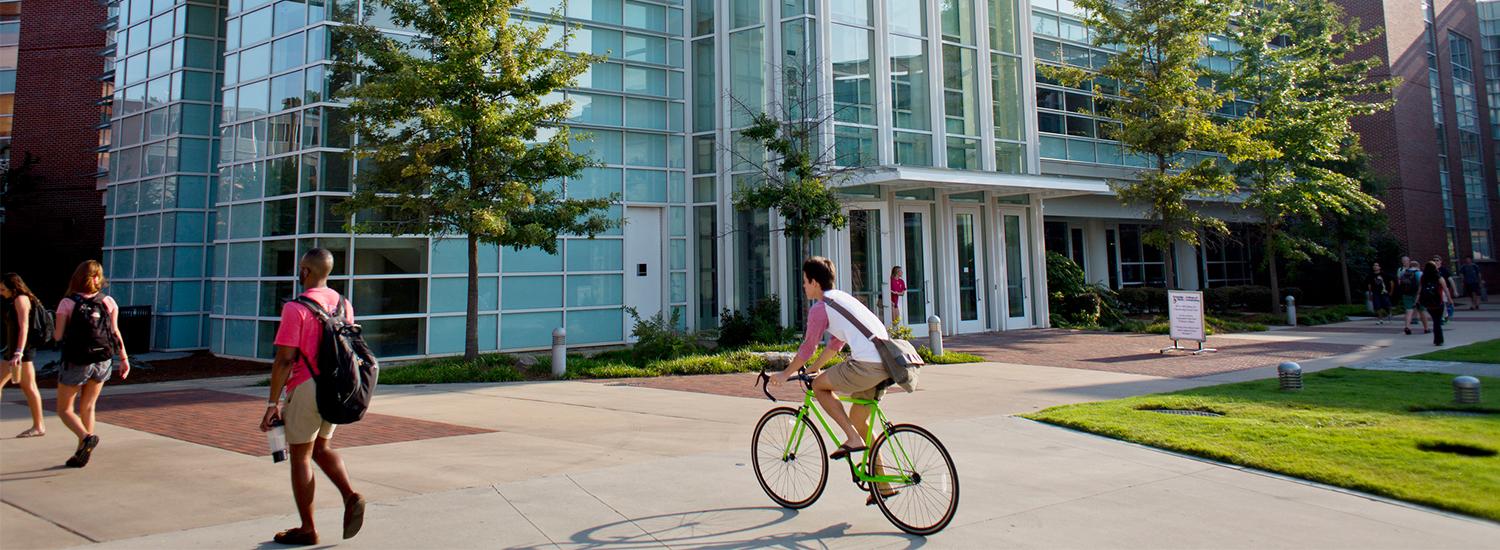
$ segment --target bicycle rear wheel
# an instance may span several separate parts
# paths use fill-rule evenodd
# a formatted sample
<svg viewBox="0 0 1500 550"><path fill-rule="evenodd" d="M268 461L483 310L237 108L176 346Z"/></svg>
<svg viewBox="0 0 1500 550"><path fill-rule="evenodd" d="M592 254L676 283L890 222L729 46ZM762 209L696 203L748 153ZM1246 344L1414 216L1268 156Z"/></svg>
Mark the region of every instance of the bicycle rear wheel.
<svg viewBox="0 0 1500 550"><path fill-rule="evenodd" d="M826 485L829 466L824 441L807 417L798 419L798 410L790 407L779 407L767 412L756 425L752 441L752 463L759 483L771 499L781 506L792 509L805 508L818 500Z"/></svg>
<svg viewBox="0 0 1500 550"><path fill-rule="evenodd" d="M886 518L906 533L925 536L935 533L946 527L955 515L959 499L959 481L951 456L937 438L924 429L914 425L905 424L892 427L870 449L870 475L875 476L898 476L903 480L885 483L873 482L869 484L870 493Z"/></svg>

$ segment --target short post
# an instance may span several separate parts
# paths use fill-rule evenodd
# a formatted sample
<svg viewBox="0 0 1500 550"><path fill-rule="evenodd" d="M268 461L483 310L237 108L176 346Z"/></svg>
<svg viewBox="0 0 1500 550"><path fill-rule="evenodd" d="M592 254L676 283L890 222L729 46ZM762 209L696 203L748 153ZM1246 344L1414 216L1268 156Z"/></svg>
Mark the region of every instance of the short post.
<svg viewBox="0 0 1500 550"><path fill-rule="evenodd" d="M1456 403L1463 404L1478 404L1480 401L1480 393L1481 387L1480 382L1476 377L1470 376L1458 376L1453 379L1452 383L1454 390L1454 398Z"/></svg>
<svg viewBox="0 0 1500 550"><path fill-rule="evenodd" d="M934 356L940 356L944 354L943 347L941 320L937 315L932 315L927 318L929 346Z"/></svg>
<svg viewBox="0 0 1500 550"><path fill-rule="evenodd" d="M1288 295L1285 300L1286 306L1287 324L1295 327L1297 324L1297 317L1296 312L1295 299L1292 295Z"/></svg>
<svg viewBox="0 0 1500 550"><path fill-rule="evenodd" d="M562 378L566 372L566 330L562 327L557 327L552 333L552 353L551 370L554 378Z"/></svg>
<svg viewBox="0 0 1500 550"><path fill-rule="evenodd" d="M1299 391L1303 388L1302 377L1302 369L1298 363L1294 362L1282 362L1277 366L1280 389L1284 391Z"/></svg>

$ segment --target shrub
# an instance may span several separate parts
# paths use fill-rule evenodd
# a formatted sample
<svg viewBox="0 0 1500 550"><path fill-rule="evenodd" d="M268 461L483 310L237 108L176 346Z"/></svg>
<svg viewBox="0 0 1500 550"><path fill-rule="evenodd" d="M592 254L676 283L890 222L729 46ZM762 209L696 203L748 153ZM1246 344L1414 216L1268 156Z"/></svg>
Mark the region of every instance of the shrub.
<svg viewBox="0 0 1500 550"><path fill-rule="evenodd" d="M1068 328L1092 328L1104 323L1113 323L1119 319L1118 304L1114 292L1100 284L1088 282L1082 269L1070 259L1054 252L1047 255L1047 274L1049 297L1050 319L1053 325Z"/></svg>
<svg viewBox="0 0 1500 550"><path fill-rule="evenodd" d="M892 339L909 340L913 339L913 333L910 327L904 323L900 317L893 318L892 324L888 329L888 334Z"/></svg>
<svg viewBox="0 0 1500 550"><path fill-rule="evenodd" d="M955 364L983 362L984 358L976 355L953 351L946 351L941 355L934 355L931 349L926 346L921 346L917 348L918 354L922 357L925 363L930 365Z"/></svg>
<svg viewBox="0 0 1500 550"><path fill-rule="evenodd" d="M1207 308L1211 311L1220 312L1270 312L1270 291L1269 287L1257 285L1239 285L1237 286L1216 287L1205 290L1205 299ZM1291 295L1298 301L1302 301L1302 291L1296 287L1286 287L1281 289L1281 296L1284 302L1285 296Z"/></svg>
<svg viewBox="0 0 1500 550"><path fill-rule="evenodd" d="M632 334L637 340L631 349L632 355L639 361L646 361L679 357L695 352L698 346L686 333L679 328L681 323L681 313L677 310L672 311L670 318L664 317L663 313L659 312L648 319L642 319L634 308L626 306L625 311L633 318L634 325Z"/></svg>
<svg viewBox="0 0 1500 550"><path fill-rule="evenodd" d="M1128 287L1120 289L1116 293L1120 306L1125 311L1132 314L1147 314L1164 312L1167 304L1166 289L1154 287Z"/></svg>
<svg viewBox="0 0 1500 550"><path fill-rule="evenodd" d="M793 334L781 325L780 302L778 297L773 295L755 302L747 311L738 312L725 309L721 314L719 334L717 341L720 348L737 348L752 344L781 344L786 342Z"/></svg>
<svg viewBox="0 0 1500 550"><path fill-rule="evenodd" d="M465 361L460 357L443 358L416 362L405 365L382 369L379 382L392 385L484 382L507 382L523 380L523 376L515 367L515 361L513 357L501 354L486 354L471 362Z"/></svg>

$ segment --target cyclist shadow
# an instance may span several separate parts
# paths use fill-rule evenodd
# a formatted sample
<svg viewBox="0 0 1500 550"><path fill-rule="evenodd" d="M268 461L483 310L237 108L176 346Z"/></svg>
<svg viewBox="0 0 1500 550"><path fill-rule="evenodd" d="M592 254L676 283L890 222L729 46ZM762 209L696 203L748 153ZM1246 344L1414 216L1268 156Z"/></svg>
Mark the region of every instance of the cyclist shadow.
<svg viewBox="0 0 1500 550"><path fill-rule="evenodd" d="M593 527L574 533L567 542L585 548L605 547L614 548L652 548L681 546L710 550L766 547L789 548L821 548L827 546L822 542L831 539L868 541L860 545L891 544L904 540L908 542L904 548L917 548L925 545L925 538L899 533L848 533L853 525L843 522L812 531L798 531L758 535L751 534L786 522L798 516L798 511L777 507L738 507L665 514L629 519Z"/></svg>

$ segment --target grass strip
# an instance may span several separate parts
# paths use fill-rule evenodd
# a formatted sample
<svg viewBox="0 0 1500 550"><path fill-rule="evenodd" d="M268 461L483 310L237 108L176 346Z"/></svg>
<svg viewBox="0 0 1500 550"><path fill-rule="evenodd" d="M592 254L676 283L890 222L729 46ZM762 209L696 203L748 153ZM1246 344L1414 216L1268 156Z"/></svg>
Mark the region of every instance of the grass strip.
<svg viewBox="0 0 1500 550"><path fill-rule="evenodd" d="M1500 392L1487 392L1481 405L1459 406L1452 403L1451 375L1361 370L1342 368L1307 374L1303 392L1280 392L1274 379L1222 385L1101 402L1055 407L1023 416L1032 419L1192 455L1260 469L1500 521ZM1216 412L1223 417L1195 417L1157 413L1153 408ZM1461 410L1480 415L1456 416L1429 414L1441 410ZM1486 387L1500 387L1500 378L1483 378Z"/></svg>
<svg viewBox="0 0 1500 550"><path fill-rule="evenodd" d="M1493 364L1500 364L1500 339L1494 339L1418 355L1409 358L1422 360L1467 362Z"/></svg>

